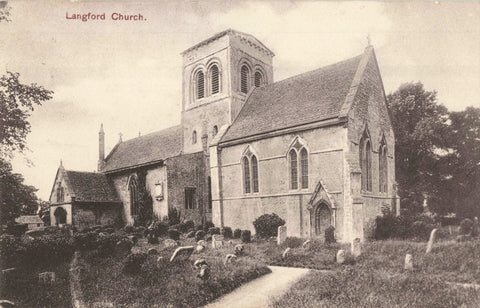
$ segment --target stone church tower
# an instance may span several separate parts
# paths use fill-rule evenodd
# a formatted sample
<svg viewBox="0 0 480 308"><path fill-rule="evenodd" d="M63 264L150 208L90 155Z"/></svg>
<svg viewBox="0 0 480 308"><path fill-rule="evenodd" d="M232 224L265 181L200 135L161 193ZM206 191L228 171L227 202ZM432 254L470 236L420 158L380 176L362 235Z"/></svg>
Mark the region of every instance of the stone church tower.
<svg viewBox="0 0 480 308"><path fill-rule="evenodd" d="M199 152L205 148L222 127L226 127L231 124L239 112L252 89L273 82L273 76L272 59L274 54L258 40L251 35L232 30L227 30L199 43L183 52L183 87L182 120L184 139L184 154Z"/></svg>

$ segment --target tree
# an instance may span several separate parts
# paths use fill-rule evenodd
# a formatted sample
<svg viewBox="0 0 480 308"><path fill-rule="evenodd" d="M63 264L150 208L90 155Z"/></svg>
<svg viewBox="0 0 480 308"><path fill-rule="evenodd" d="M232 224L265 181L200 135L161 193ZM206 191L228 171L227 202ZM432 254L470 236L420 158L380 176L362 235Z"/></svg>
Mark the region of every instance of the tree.
<svg viewBox="0 0 480 308"><path fill-rule="evenodd" d="M7 4L7 1L0 1L0 22L4 21L8 22L10 21L9 17L10 13L10 8Z"/></svg>
<svg viewBox="0 0 480 308"><path fill-rule="evenodd" d="M41 86L35 84L27 85L20 83L18 73L6 72L8 73L0 78L0 158L11 158L14 152L23 152L26 147L26 137L30 131L31 127L28 118L36 105L40 105L44 102L52 98L53 92L45 89Z"/></svg>
<svg viewBox="0 0 480 308"><path fill-rule="evenodd" d="M24 179L22 175L12 172L11 164L5 161L0 159L0 179L1 177L0 186L0 223L5 224L12 221L17 217L21 215L34 214L38 206L38 199L35 193L38 190L34 187L23 184Z"/></svg>
<svg viewBox="0 0 480 308"><path fill-rule="evenodd" d="M147 173L145 169L138 172L138 215L136 219L135 224L145 226L152 221L153 214L153 200L149 191L146 186L146 177Z"/></svg>
<svg viewBox="0 0 480 308"><path fill-rule="evenodd" d="M437 102L437 92L425 90L421 82L402 84L397 91L388 95L387 102L390 112L396 139L395 151L396 155L396 178L399 185L399 194L402 200L402 205L408 209L415 212L421 211L424 198L428 200L429 207L433 207L437 209L443 209L449 204L444 200L445 192L442 188L446 180L446 172L444 165L448 151L447 145L448 117L448 109Z"/></svg>

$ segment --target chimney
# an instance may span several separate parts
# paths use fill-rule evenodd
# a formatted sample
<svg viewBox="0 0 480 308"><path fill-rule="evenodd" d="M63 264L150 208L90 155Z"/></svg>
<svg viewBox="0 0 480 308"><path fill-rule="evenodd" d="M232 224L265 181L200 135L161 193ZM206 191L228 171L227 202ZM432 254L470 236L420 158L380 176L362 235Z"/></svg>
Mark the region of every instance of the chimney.
<svg viewBox="0 0 480 308"><path fill-rule="evenodd" d="M99 172L103 167L105 158L105 134L103 128L103 123L102 123L100 128L99 135L99 153L98 168Z"/></svg>

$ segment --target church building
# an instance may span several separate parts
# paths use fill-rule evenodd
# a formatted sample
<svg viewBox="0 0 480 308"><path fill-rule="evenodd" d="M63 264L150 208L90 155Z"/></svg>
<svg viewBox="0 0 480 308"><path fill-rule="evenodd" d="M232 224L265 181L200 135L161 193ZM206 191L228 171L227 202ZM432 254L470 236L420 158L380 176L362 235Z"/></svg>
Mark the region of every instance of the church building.
<svg viewBox="0 0 480 308"><path fill-rule="evenodd" d="M67 223L80 228L119 220L132 225L138 217L139 189L146 189L152 198L154 215L159 218L167 216L170 209L176 208L184 220L192 220L197 224L210 220L217 226L254 230L253 221L262 214L275 213L286 221L288 236L323 238L326 227L334 226L337 241L348 242L356 238L364 239L367 227L385 207L399 214L399 201L396 191L394 153L395 140L387 107L383 84L374 50L370 45L358 56L274 83L272 61L274 53L252 35L227 29L183 51L183 98L180 125L125 141L120 140L106 156L103 125L99 133L99 151L98 172L75 172L59 167L50 199L52 224Z"/></svg>

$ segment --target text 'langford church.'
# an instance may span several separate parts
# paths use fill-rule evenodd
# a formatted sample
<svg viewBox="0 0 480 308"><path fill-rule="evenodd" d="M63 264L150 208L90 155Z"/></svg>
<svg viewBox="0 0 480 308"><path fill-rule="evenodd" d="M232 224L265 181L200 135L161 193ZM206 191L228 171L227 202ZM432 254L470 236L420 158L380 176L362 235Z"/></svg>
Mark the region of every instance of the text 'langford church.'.
<svg viewBox="0 0 480 308"><path fill-rule="evenodd" d="M228 29L183 51L183 97L181 125L125 141L119 141L105 158L103 126L99 134L99 154L98 173L70 171L60 166L50 195L52 224L71 224L80 229L94 225L111 223L122 218L124 223L133 224L138 214L139 191L142 184L152 196L154 215L160 218L167 216L169 208L177 208L185 219L194 220L197 224L209 219L217 226L254 230L252 222L263 213L275 213L286 221L288 236L313 237L322 238L327 227L333 224L337 240L347 242L358 237L363 239L366 226L386 207L398 213L399 204L395 188L394 136L387 109L383 85L373 47L369 45L362 55L277 82L273 82L272 51L251 35Z"/></svg>

